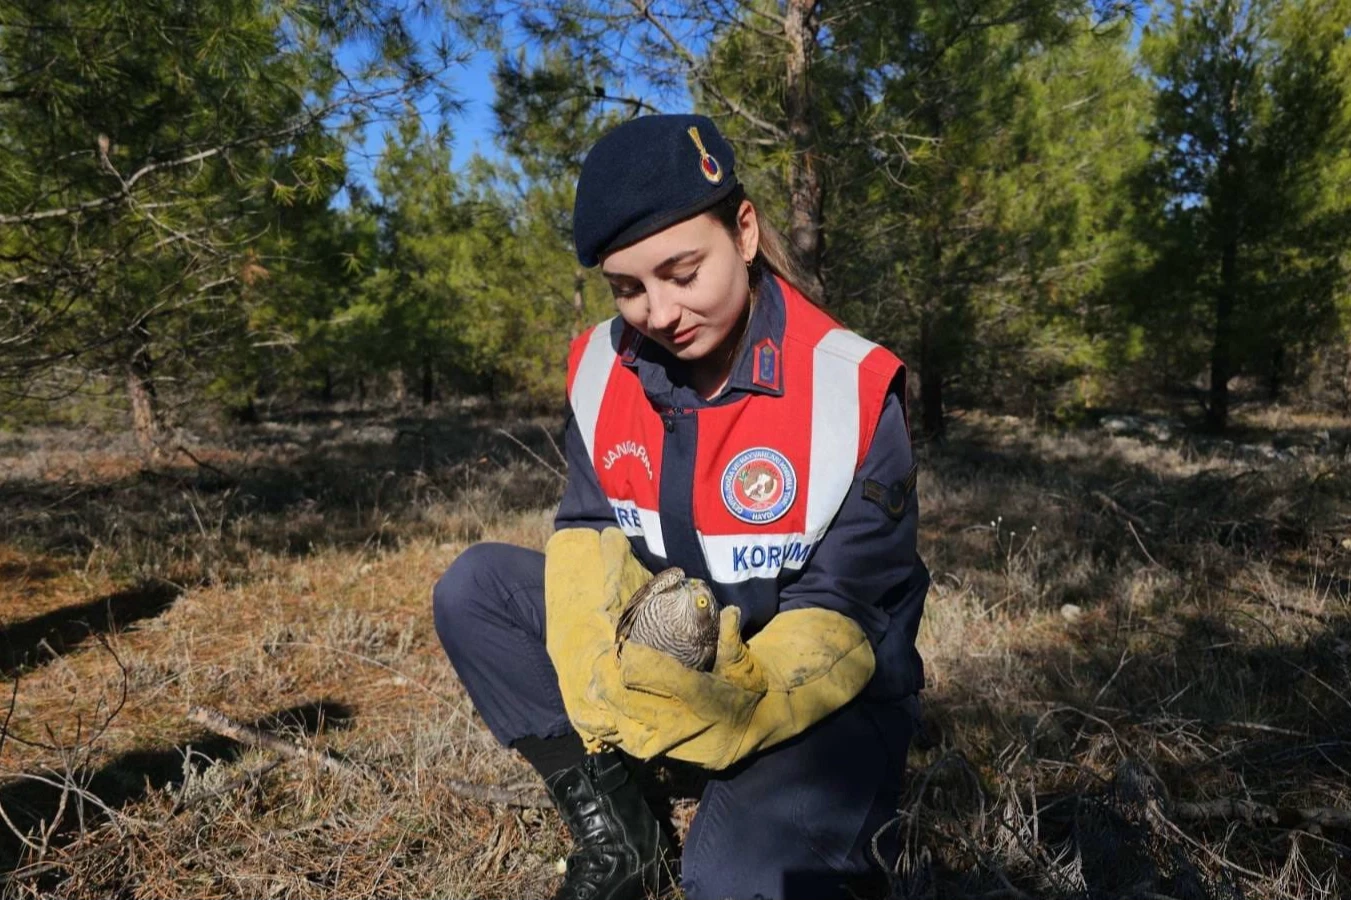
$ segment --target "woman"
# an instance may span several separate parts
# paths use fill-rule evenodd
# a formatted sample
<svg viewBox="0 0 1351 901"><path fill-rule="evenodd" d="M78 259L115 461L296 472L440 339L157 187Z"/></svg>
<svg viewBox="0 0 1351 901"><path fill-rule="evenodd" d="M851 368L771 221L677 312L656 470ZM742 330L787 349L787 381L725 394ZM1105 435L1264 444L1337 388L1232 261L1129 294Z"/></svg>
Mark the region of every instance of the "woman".
<svg viewBox="0 0 1351 901"><path fill-rule="evenodd" d="M573 234L580 263L603 268L619 314L574 341L569 364L568 481L546 552L482 543L462 553L435 587L434 610L440 640L478 710L497 739L520 752L540 772L576 842L559 897L632 897L659 890L672 862L670 844L630 776L630 768L659 755L703 766L710 777L684 846L682 883L686 897L821 897L842 894L846 880L876 872L870 841L895 810L923 674L914 642L929 578L916 552L917 510L901 361L838 325L802 296L788 258L735 177L733 152L709 118L655 115L629 121L603 136L586 158L577 188ZM709 582L722 610L716 663L706 674L633 642L614 652L615 618L631 592L668 565Z"/></svg>

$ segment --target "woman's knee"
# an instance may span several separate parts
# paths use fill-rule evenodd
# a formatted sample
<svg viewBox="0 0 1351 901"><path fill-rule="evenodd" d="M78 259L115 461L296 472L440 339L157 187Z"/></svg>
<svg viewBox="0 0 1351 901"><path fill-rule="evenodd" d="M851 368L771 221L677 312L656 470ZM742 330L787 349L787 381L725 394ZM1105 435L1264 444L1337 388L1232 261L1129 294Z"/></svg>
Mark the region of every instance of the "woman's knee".
<svg viewBox="0 0 1351 901"><path fill-rule="evenodd" d="M435 584L432 594L433 616L438 635L448 653L463 641L472 630L474 622L479 621L485 604L491 603L493 570L500 560L502 544L480 543L467 548L450 565Z"/></svg>
<svg viewBox="0 0 1351 901"><path fill-rule="evenodd" d="M434 622L440 639L448 655L473 650L488 633L504 630L532 632L542 627L540 612L533 609L543 605L543 556L537 552L507 544L486 542L469 547L454 560L434 586L432 596Z"/></svg>

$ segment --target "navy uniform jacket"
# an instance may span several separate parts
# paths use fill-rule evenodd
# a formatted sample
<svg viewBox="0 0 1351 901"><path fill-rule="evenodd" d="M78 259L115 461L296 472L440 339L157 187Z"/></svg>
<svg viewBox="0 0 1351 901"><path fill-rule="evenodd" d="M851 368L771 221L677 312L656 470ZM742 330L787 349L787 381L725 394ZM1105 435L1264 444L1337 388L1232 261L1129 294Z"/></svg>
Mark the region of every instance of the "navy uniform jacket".
<svg viewBox="0 0 1351 901"><path fill-rule="evenodd" d="M874 438L837 515L801 570L783 569L778 580L753 580L726 587L713 583L720 601L742 606L745 635L757 632L776 611L821 606L849 616L866 632L874 648L878 667L865 695L880 699L906 699L923 687L923 666L914 642L930 579L916 548L918 512L914 462L904 404L903 374L886 398ZM641 539L633 541L635 553L651 571L679 565L691 576L709 577L689 514L691 504L671 495L671 486L692 486L696 435L682 434L697 427L697 418L680 412L737 400L745 392L765 391L752 380L750 349L767 337L782 345L785 320L783 299L772 279L766 278L754 307L747 334L727 387L717 396L706 401L681 378L683 365L653 341L642 341L636 357L623 363L636 370L649 401L673 417L663 445L661 521L667 559L654 556ZM565 442L569 478L556 518L556 528L589 527L599 529L618 525L614 510L599 484L591 458L569 406ZM758 597L741 597L744 592L758 592Z"/></svg>

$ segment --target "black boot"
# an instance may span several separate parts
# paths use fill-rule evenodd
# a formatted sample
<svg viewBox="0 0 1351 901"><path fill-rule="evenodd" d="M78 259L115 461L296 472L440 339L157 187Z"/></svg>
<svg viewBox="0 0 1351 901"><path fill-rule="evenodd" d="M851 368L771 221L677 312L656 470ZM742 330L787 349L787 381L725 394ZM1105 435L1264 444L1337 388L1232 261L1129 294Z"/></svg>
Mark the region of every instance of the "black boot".
<svg viewBox="0 0 1351 901"><path fill-rule="evenodd" d="M568 859L566 877L555 897L585 899L641 898L657 894L665 886L673 855L670 843L618 753L611 751L588 756L582 764L561 770L546 779L546 785L576 844Z"/></svg>

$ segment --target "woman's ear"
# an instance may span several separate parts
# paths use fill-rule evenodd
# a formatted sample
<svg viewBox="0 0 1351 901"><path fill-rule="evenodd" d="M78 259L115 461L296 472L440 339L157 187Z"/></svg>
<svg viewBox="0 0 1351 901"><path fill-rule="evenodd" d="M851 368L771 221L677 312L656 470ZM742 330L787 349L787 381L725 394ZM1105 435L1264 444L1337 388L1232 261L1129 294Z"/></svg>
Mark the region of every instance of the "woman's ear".
<svg viewBox="0 0 1351 901"><path fill-rule="evenodd" d="M743 200L737 214L739 250L744 261L749 264L754 260L758 251L759 237L758 216L755 208L750 200Z"/></svg>

